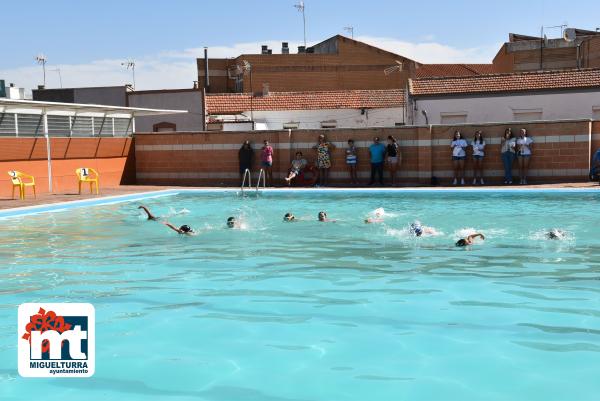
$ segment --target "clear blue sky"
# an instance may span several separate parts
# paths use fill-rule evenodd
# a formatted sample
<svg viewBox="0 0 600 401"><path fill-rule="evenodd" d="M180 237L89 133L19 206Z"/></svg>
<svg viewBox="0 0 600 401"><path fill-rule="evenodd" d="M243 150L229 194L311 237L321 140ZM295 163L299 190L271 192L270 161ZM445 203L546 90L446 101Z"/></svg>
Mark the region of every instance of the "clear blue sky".
<svg viewBox="0 0 600 401"><path fill-rule="evenodd" d="M83 1L79 0L9 1L2 2L4 48L0 62L0 68L11 68L30 64L37 53L42 51L63 63L78 63L101 59L143 55L159 51L267 40L282 40L299 41L302 37L301 17L293 7L294 0L217 1L179 0L164 1L120 0ZM535 35L541 25L557 25L566 22L571 26L593 29L600 25L600 1L582 1L572 2L543 0L521 1L506 0L492 2L480 1L415 1L371 0L367 1L335 0L306 0L308 42L314 42L340 32L345 25L354 25L356 35L387 37L413 42L429 40L460 48L480 46L504 41L510 31Z"/></svg>
<svg viewBox="0 0 600 401"><path fill-rule="evenodd" d="M257 52L261 43L269 42L275 52L279 52L279 41L289 41L293 47L302 41L302 15L292 6L299 0L193 0L156 1L152 0L8 0L2 2L2 17L3 47L0 59L0 78L26 88L32 88L42 83L42 70L33 60L37 54L44 53L48 60L46 86L53 87L120 85L132 82L132 74L121 65L124 60L131 57L136 61L136 88L143 89L190 87L197 76L194 57L201 56L203 46L210 46L211 57L234 57L242 53ZM600 0L582 0L572 2L549 0L508 0L489 2L479 0L431 1L369 0L360 2L351 0L306 0L308 45L313 44L343 31L344 26L353 25L356 38L421 62L490 62L510 32L538 35L542 24L548 26L566 23L570 26L593 30L600 25ZM548 31L548 37L558 37L560 29Z"/></svg>

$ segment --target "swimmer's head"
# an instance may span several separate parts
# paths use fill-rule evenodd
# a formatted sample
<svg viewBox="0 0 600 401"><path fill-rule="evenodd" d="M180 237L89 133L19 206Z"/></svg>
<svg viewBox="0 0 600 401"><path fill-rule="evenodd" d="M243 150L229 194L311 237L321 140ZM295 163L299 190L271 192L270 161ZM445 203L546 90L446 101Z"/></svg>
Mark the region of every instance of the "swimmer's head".
<svg viewBox="0 0 600 401"><path fill-rule="evenodd" d="M455 246L460 247L464 247L468 245L467 241L464 239L459 239L455 244Z"/></svg>
<svg viewBox="0 0 600 401"><path fill-rule="evenodd" d="M284 221L291 221L295 220L295 216L294 215L290 213L286 213L284 216Z"/></svg>
<svg viewBox="0 0 600 401"><path fill-rule="evenodd" d="M411 223L410 228L410 232L416 236L418 237L422 235L423 234L423 230L421 224L417 221L413 223Z"/></svg>
<svg viewBox="0 0 600 401"><path fill-rule="evenodd" d="M318 220L321 221L325 221L327 217L327 213L323 211L322 211L318 213Z"/></svg>
<svg viewBox="0 0 600 401"><path fill-rule="evenodd" d="M236 221L235 217L232 216L227 219L227 226L230 228L234 228Z"/></svg>
<svg viewBox="0 0 600 401"><path fill-rule="evenodd" d="M547 233L546 236L549 239L556 240L561 239L564 237L564 233L560 230L556 229L553 229Z"/></svg>
<svg viewBox="0 0 600 401"><path fill-rule="evenodd" d="M190 226L186 225L181 225L179 229L182 233L192 233L194 232L192 228Z"/></svg>

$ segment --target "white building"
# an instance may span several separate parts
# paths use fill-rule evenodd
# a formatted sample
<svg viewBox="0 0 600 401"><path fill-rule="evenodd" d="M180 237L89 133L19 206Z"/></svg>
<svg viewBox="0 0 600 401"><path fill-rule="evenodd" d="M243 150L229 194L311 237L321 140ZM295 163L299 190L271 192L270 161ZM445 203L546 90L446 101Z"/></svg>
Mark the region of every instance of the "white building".
<svg viewBox="0 0 600 401"><path fill-rule="evenodd" d="M409 123L417 125L432 124L480 123L489 122L573 119L600 119L600 69L550 71L504 74L492 74L475 76L410 79L409 112Z"/></svg>
<svg viewBox="0 0 600 401"><path fill-rule="evenodd" d="M354 90L303 92L270 92L266 90L259 96L247 94L206 94L206 107L209 118L208 130L238 131L251 130L254 121L254 129L259 130L342 128L389 127L405 125L404 90L391 89L393 90Z"/></svg>

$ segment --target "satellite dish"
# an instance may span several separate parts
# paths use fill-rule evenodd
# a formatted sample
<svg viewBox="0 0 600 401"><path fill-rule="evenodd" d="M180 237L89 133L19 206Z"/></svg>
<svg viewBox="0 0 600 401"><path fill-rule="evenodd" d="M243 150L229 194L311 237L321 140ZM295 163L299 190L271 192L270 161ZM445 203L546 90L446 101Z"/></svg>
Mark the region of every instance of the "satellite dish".
<svg viewBox="0 0 600 401"><path fill-rule="evenodd" d="M575 41L577 36L576 31L576 29L572 28L568 28L564 30L564 32L563 37L565 41L570 42Z"/></svg>

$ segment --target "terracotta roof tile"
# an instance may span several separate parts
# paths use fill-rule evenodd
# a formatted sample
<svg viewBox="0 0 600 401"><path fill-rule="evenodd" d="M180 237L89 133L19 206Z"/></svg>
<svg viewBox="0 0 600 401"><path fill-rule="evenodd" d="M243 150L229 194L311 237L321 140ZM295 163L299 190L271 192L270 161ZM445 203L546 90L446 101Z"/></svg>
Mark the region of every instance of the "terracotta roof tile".
<svg viewBox="0 0 600 401"><path fill-rule="evenodd" d="M439 77L472 76L484 74L489 74L496 73L495 66L492 64L423 64L418 66L416 73L416 78Z"/></svg>
<svg viewBox="0 0 600 401"><path fill-rule="evenodd" d="M457 94L509 92L518 92L536 90L569 89L580 88L600 88L600 69L584 69L580 70L546 71L536 72L504 74L493 74L462 77L423 78L410 80L410 93L415 96L425 96Z"/></svg>
<svg viewBox="0 0 600 401"><path fill-rule="evenodd" d="M271 92L266 96L255 96L252 100L252 107L254 111L308 110L331 109L391 108L402 107L404 103L404 91L400 89L393 89L389 90L355 90L308 92ZM251 95L247 93L232 94L224 93L222 94L207 94L206 99L207 114L238 114L251 109Z"/></svg>

